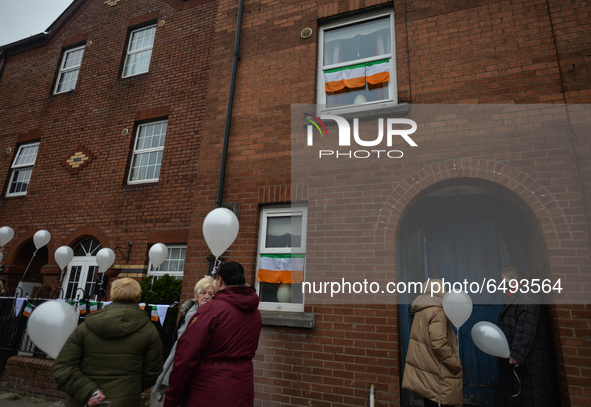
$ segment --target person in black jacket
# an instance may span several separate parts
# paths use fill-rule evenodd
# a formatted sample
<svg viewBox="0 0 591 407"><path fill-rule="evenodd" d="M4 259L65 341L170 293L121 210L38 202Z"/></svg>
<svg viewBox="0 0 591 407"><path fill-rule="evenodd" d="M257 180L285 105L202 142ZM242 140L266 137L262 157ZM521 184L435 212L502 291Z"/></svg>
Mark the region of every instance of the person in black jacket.
<svg viewBox="0 0 591 407"><path fill-rule="evenodd" d="M500 399L501 406L540 407L555 407L559 405L551 336L546 310L536 297L517 284L522 282L523 276L519 269L511 266L502 270L501 274L508 287L516 288L507 293L508 301L501 312L498 319L498 325L505 334L507 338L510 350L509 360L499 358L499 369L501 390Z"/></svg>

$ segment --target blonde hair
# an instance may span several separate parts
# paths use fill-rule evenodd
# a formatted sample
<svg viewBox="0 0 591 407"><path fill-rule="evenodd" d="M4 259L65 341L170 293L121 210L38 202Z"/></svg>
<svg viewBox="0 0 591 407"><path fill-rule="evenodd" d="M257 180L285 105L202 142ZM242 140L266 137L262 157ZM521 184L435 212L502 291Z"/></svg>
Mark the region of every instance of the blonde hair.
<svg viewBox="0 0 591 407"><path fill-rule="evenodd" d="M194 288L194 293L195 299L200 292L205 290L210 287L214 287L213 288L215 294L216 288L215 282L213 278L209 276L204 276L206 277L201 278L196 284Z"/></svg>
<svg viewBox="0 0 591 407"><path fill-rule="evenodd" d="M111 299L113 302L128 303L134 304L139 302L141 297L141 287L139 283L135 280L131 278L122 278L114 281L111 288Z"/></svg>

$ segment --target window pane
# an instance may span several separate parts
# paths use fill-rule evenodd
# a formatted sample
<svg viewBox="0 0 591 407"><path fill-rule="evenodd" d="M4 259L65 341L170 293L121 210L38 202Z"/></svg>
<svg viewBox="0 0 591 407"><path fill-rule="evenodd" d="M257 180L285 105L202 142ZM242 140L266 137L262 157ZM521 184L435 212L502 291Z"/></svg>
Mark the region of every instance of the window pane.
<svg viewBox="0 0 591 407"><path fill-rule="evenodd" d="M154 148L163 147L165 142L166 122L156 124L144 125L140 127L136 150L141 150L150 148Z"/></svg>
<svg viewBox="0 0 591 407"><path fill-rule="evenodd" d="M260 290L259 297L262 302L278 302L277 296L277 292L281 284L267 283L261 282L259 288L260 286ZM302 284L301 283L297 284L289 284L291 294L290 303L296 303L301 304L303 300Z"/></svg>
<svg viewBox="0 0 591 407"><path fill-rule="evenodd" d="M57 89L56 90L57 93L71 91L69 90L75 89L76 84L78 76L79 70L75 70L71 71L60 74L60 77Z"/></svg>
<svg viewBox="0 0 591 407"><path fill-rule="evenodd" d="M182 278L184 270L185 259L186 253L186 247L169 247L167 259L161 264L159 268L155 270L155 275L161 275L168 274L172 276L176 276Z"/></svg>
<svg viewBox="0 0 591 407"><path fill-rule="evenodd" d="M32 172L32 169L25 169L23 170L15 170L13 177L12 182L9 189L9 193L12 194L26 193L30 180Z"/></svg>
<svg viewBox="0 0 591 407"><path fill-rule="evenodd" d="M69 51L64 55L64 59L63 68L66 69L76 67L81 65L81 63L84 51L84 48L83 48L73 51Z"/></svg>
<svg viewBox="0 0 591 407"><path fill-rule="evenodd" d="M152 46L155 34L155 26L150 27L134 31L131 36L131 41L129 51L133 51L144 48Z"/></svg>
<svg viewBox="0 0 591 407"><path fill-rule="evenodd" d="M162 156L162 150L157 152L136 154L134 158L134 162L132 166L131 175L132 173L130 180L133 181L151 179L156 179L159 175Z"/></svg>
<svg viewBox="0 0 591 407"><path fill-rule="evenodd" d="M18 156L14 162L14 166L31 165L35 162L38 149L38 144L30 146L23 146L19 151Z"/></svg>
<svg viewBox="0 0 591 407"><path fill-rule="evenodd" d="M93 238L89 238L82 241L77 244L74 248L74 256L95 256L96 254L102 247L99 241Z"/></svg>
<svg viewBox="0 0 591 407"><path fill-rule="evenodd" d="M267 217L266 246L267 248L290 247L301 247L302 216L282 216L278 217Z"/></svg>
<svg viewBox="0 0 591 407"><path fill-rule="evenodd" d="M70 299L74 298L77 290L80 279L80 275L82 271L82 266L72 266L71 268L69 277L66 289L65 298Z"/></svg>
<svg viewBox="0 0 591 407"><path fill-rule="evenodd" d="M94 295L94 290L96 285L97 279L97 275L98 267L94 266L89 267L86 283L85 288L85 290L86 294L90 296Z"/></svg>
<svg viewBox="0 0 591 407"><path fill-rule="evenodd" d="M351 62L360 59L368 58L390 53L390 19L388 17L379 19L337 28L330 30L326 30L324 34L324 66L340 63Z"/></svg>

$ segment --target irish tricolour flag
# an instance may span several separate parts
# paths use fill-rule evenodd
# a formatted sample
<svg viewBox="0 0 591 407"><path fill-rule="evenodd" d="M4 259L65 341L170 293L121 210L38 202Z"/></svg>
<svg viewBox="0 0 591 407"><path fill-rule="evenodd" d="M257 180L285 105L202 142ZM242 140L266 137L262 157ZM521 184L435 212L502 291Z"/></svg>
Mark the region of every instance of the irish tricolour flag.
<svg viewBox="0 0 591 407"><path fill-rule="evenodd" d="M336 92L346 88L358 88L365 87L366 82L374 85L389 81L389 59L381 60L358 64L328 70L324 71L325 79L325 90L328 92Z"/></svg>
<svg viewBox="0 0 591 407"><path fill-rule="evenodd" d="M281 283L301 283L303 280L303 273L305 261L305 254L261 254L260 256L259 267L257 276L257 280L261 282L280 284Z"/></svg>

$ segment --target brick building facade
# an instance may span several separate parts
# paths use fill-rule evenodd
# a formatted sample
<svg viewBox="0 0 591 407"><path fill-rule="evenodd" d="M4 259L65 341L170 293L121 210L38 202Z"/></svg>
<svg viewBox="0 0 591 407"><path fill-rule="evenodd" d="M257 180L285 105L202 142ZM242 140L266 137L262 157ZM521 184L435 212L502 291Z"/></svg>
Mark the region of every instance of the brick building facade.
<svg viewBox="0 0 591 407"><path fill-rule="evenodd" d="M240 50L235 85L222 204L236 209L241 233L223 258L240 261L263 299L264 325L255 364L256 406L368 406L370 385L376 388L376 406L398 406L414 402L400 387L409 325L408 298L339 297L333 300L311 294L300 300L293 289L289 305L277 301L279 281L299 288L297 277L257 282L261 254L284 254L271 240L270 228L285 231L279 219L302 219L301 230L285 232L304 241L297 253L306 257L306 281L364 280L387 281L417 280L444 271L439 252L429 244L441 230L482 230L483 239L501 254L487 257L488 274L512 263L530 271L531 275L563 280L565 291L584 294L574 303L549 304L562 405L585 406L591 400L589 339L591 310L584 295L590 288L591 148L585 104L591 102L591 7L584 2L548 0L413 1L257 1L231 2L223 0L76 0L46 33L0 48L0 111L5 120L0 135L4 180L0 205L0 222L15 229L15 238L3 248L6 282L14 289L35 250L32 239L37 229L51 232L51 243L37 251L25 280L57 288L61 275L52 255L60 245L75 246L89 239L116 250L115 275L142 278L147 274L149 246L158 242L186 248L182 291L189 296L196 281L207 272L209 251L201 234L204 216L217 205L237 21L241 10ZM306 129L295 105L315 106L333 104L323 112L363 117L362 129L370 128L378 117L413 117L420 127L413 137L419 147L395 140L405 157L387 162L343 157L319 161L298 157L297 133ZM381 54L391 78L364 93L365 103L355 106L345 93L325 94L323 66L339 68L353 38L358 41L356 58L363 63ZM475 115L508 115L508 121L483 132L461 127ZM470 383L479 374L467 366L466 404L486 405L484 385ZM14 181L14 174L32 168L28 189ZM38 148L34 164L18 166L19 157L26 161L26 147ZM327 146L337 127L328 126L329 137L314 140ZM63 65L71 51L84 50L72 63ZM63 78L78 68L74 88ZM158 161L138 164L142 153ZM157 144L139 146L138 137ZM330 40L343 41L344 46L329 45Z"/></svg>

